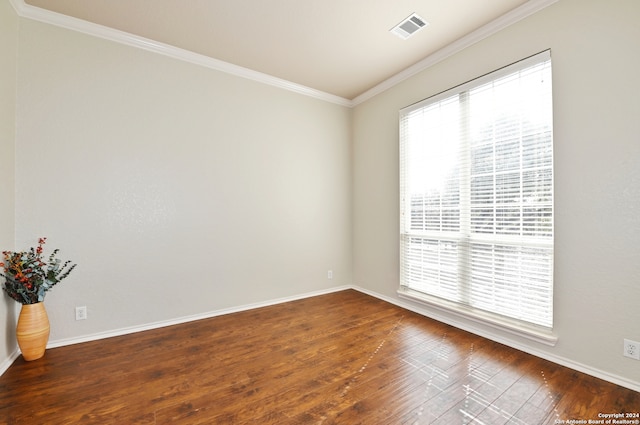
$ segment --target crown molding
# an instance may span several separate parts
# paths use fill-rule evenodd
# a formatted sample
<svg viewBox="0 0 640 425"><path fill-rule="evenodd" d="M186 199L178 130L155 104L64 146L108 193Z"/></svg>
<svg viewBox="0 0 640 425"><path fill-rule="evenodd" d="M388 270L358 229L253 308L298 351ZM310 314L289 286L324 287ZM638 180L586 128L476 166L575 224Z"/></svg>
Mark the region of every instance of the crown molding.
<svg viewBox="0 0 640 425"><path fill-rule="evenodd" d="M353 106L356 106L391 88L403 81L478 42L555 3L560 0L530 0L530 1L487 24L428 56L419 62L384 81L370 89L353 99Z"/></svg>
<svg viewBox="0 0 640 425"><path fill-rule="evenodd" d="M118 30L29 5L22 0L8 0L19 16L76 31L122 44L153 52L184 61L300 94L346 107L354 107L393 87L403 81L478 42L527 17L555 3L560 0L530 0L526 3L430 55L408 68L377 85L351 100L272 76L190 51Z"/></svg>
<svg viewBox="0 0 640 425"><path fill-rule="evenodd" d="M325 101L348 107L353 107L352 101L341 97L266 74L173 46L104 26L26 4L23 0L9 0L19 16L25 18L45 23L134 47L226 73Z"/></svg>

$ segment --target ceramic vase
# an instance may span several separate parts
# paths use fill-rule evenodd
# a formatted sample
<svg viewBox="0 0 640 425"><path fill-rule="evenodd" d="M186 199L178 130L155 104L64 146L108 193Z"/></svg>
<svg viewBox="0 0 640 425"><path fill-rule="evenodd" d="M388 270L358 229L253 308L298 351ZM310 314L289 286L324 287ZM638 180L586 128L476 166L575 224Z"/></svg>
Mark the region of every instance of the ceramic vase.
<svg viewBox="0 0 640 425"><path fill-rule="evenodd" d="M16 335L18 344L22 353L23 358L27 361L37 360L44 355L50 332L50 326L48 317L43 302L32 304L23 304L20 312L17 324Z"/></svg>

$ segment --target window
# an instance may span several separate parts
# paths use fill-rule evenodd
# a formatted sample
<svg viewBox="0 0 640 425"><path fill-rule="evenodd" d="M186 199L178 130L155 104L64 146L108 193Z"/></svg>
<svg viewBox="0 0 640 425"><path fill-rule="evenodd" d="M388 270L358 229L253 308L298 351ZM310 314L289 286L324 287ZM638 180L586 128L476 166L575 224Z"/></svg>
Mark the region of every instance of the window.
<svg viewBox="0 0 640 425"><path fill-rule="evenodd" d="M550 53L546 51L403 109L400 113L401 255L401 293L411 293L460 310L486 315L498 320L552 329L553 320L553 160L551 73Z"/></svg>

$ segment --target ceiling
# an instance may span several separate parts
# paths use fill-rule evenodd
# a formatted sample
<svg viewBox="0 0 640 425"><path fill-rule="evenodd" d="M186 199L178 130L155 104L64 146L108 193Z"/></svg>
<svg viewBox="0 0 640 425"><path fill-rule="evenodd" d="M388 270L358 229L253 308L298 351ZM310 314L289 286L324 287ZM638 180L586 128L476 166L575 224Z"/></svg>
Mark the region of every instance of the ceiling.
<svg viewBox="0 0 640 425"><path fill-rule="evenodd" d="M538 0L256 0L26 0L26 4L118 30L265 74L315 90L351 100L382 83L397 74L510 12L527 7L527 3L540 3ZM390 29L414 12L427 21L428 25L405 41L391 33Z"/></svg>

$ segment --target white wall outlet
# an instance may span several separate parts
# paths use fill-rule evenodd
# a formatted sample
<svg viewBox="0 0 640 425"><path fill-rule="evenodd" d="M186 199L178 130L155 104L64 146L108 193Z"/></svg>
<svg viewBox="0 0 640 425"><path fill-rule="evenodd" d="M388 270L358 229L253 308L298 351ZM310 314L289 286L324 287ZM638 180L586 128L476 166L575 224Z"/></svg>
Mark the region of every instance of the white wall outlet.
<svg viewBox="0 0 640 425"><path fill-rule="evenodd" d="M81 306L79 307L75 307L75 316L76 320L83 320L87 319L87 307L85 306Z"/></svg>
<svg viewBox="0 0 640 425"><path fill-rule="evenodd" d="M329 279L333 279L333 272L332 270L328 270L327 274L327 278Z"/></svg>
<svg viewBox="0 0 640 425"><path fill-rule="evenodd" d="M640 343L635 341L624 339L624 356L638 360L640 360Z"/></svg>

